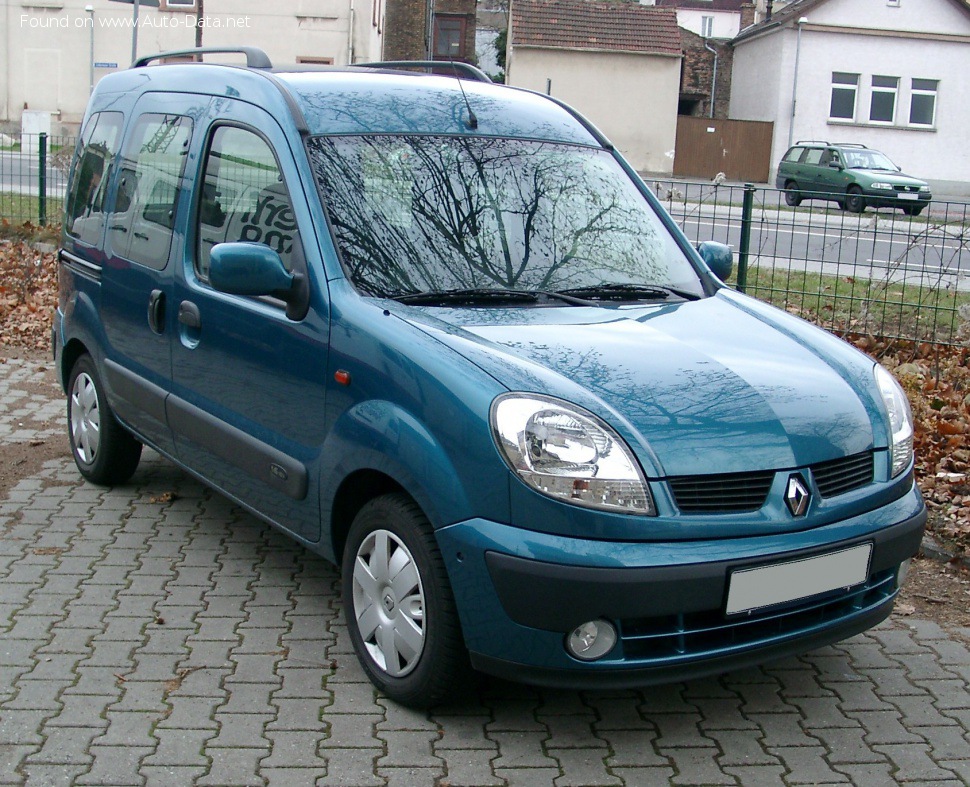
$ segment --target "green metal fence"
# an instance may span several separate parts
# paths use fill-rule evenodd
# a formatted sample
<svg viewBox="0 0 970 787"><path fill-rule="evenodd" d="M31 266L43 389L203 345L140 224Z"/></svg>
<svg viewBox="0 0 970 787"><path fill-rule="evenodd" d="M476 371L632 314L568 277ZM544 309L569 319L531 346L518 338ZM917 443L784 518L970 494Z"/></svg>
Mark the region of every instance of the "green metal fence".
<svg viewBox="0 0 970 787"><path fill-rule="evenodd" d="M970 203L936 200L918 216L910 216L897 209L868 209L861 214L847 213L834 202L803 196L802 206L788 207L782 192L772 188L666 180L647 181L691 241L717 240L733 246L737 264L730 284L747 293L773 303L840 334L869 334L877 337L940 344L970 344ZM75 143L74 137L40 135L0 148L0 219L11 224L47 224L60 222L69 166Z"/></svg>
<svg viewBox="0 0 970 787"><path fill-rule="evenodd" d="M799 207L787 206L783 191L764 187L721 185L650 179L649 184L692 241L715 240L730 244L735 249L736 271L730 283L749 294L771 302L840 334L866 334L881 338L940 344L970 344L970 203L935 200L917 216L909 216L897 208L866 209L861 215L846 212L834 201L810 198Z"/></svg>

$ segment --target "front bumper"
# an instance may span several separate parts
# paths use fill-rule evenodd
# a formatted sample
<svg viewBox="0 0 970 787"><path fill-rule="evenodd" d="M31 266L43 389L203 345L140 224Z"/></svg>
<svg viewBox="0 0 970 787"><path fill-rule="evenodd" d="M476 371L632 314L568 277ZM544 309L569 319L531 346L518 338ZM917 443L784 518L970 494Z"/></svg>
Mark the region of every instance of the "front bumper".
<svg viewBox="0 0 970 787"><path fill-rule="evenodd" d="M869 514L799 533L700 542L626 543L587 541L544 535L480 520L453 525L437 531L474 666L485 672L541 685L622 687L672 681L729 670L805 651L863 632L889 615L897 592L898 565L918 551L927 512L915 489L902 498ZM865 543L873 544L868 576L862 585L730 618L724 612L730 571L826 554ZM582 622L606 618L618 629L618 643L608 655L592 663L571 658L564 646L567 634Z"/></svg>
<svg viewBox="0 0 970 787"><path fill-rule="evenodd" d="M874 207L890 207L895 208L918 207L925 208L932 200L932 193L919 193L917 199L907 198L900 198L895 191L865 189L863 193L867 205Z"/></svg>

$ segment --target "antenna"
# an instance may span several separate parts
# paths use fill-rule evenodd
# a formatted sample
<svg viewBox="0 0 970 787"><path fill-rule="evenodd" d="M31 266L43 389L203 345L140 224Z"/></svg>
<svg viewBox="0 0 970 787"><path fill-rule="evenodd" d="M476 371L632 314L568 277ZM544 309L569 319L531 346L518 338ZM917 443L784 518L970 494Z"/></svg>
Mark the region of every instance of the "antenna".
<svg viewBox="0 0 970 787"><path fill-rule="evenodd" d="M451 61L452 68L462 94L465 105L468 112L468 120L465 122L469 129L474 130L478 128L478 122L477 117L471 107L463 86L461 76L453 58Z"/></svg>

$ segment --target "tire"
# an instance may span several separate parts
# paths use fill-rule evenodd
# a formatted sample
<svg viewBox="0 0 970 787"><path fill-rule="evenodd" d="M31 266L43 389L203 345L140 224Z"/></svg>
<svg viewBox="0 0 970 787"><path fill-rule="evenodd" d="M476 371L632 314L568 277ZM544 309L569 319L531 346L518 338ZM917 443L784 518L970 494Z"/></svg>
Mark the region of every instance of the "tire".
<svg viewBox="0 0 970 787"><path fill-rule="evenodd" d="M857 186L851 186L848 190L844 202L845 210L851 213L861 213L865 210L866 204L861 189Z"/></svg>
<svg viewBox="0 0 970 787"><path fill-rule="evenodd" d="M798 207L801 203L803 198L797 190L797 183L794 181L788 181L785 185L785 201L788 206L793 207Z"/></svg>
<svg viewBox="0 0 970 787"><path fill-rule="evenodd" d="M103 385L93 360L88 353L77 358L69 376L67 406L67 418L68 434L73 458L82 476L93 483L104 486L121 485L132 477L140 460L142 445L117 422L106 399Z"/></svg>
<svg viewBox="0 0 970 787"><path fill-rule="evenodd" d="M904 206L902 209L905 215L914 217L920 215L923 209L923 206Z"/></svg>
<svg viewBox="0 0 970 787"><path fill-rule="evenodd" d="M358 659L373 684L395 702L412 707L426 707L439 703L463 684L470 670L446 568L429 522L417 504L403 494L389 494L367 502L355 518L349 532L342 560L342 596L348 630Z"/></svg>

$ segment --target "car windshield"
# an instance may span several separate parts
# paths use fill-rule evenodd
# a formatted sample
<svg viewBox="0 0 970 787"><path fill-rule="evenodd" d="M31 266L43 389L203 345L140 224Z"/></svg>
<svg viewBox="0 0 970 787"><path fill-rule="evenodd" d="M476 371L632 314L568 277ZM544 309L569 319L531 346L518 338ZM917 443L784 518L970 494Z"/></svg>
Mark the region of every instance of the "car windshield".
<svg viewBox="0 0 970 787"><path fill-rule="evenodd" d="M844 149L843 154L846 160L846 167L851 168L896 171L899 169L890 159L881 152L867 149L849 150Z"/></svg>
<svg viewBox="0 0 970 787"><path fill-rule="evenodd" d="M605 285L653 285L696 297L704 292L695 270L641 193L608 152L575 145L485 137L371 135L312 138L309 143L313 169L349 279L365 294L383 297L458 291L554 291L587 289Z"/></svg>

